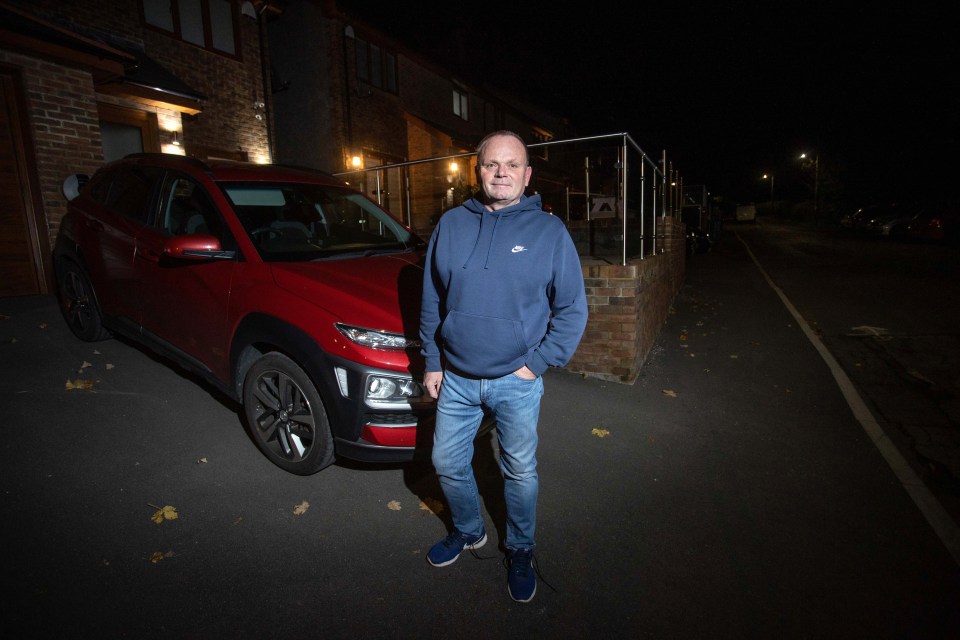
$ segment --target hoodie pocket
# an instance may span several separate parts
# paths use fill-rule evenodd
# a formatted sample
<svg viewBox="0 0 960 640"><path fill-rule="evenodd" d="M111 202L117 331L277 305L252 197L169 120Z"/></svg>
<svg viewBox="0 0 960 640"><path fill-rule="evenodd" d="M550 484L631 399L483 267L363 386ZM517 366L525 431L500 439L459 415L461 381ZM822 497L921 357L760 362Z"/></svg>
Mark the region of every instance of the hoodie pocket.
<svg viewBox="0 0 960 640"><path fill-rule="evenodd" d="M472 371L485 370L513 362L527 352L523 339L523 327L520 321L502 318L469 314L452 311L445 319L441 332L444 342L444 349L455 362L469 363Z"/></svg>

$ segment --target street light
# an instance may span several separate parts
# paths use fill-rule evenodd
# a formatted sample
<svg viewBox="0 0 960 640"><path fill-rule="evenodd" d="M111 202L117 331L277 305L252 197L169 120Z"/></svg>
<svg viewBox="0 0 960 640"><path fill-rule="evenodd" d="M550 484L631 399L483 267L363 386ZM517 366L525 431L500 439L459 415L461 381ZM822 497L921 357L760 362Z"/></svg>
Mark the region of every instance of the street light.
<svg viewBox="0 0 960 640"><path fill-rule="evenodd" d="M774 215L774 175L765 173L762 177L763 180L770 180L770 215Z"/></svg>
<svg viewBox="0 0 960 640"><path fill-rule="evenodd" d="M819 180L819 153L816 152L813 159L815 171L814 194L814 224L816 225L818 218L818 202ZM802 160L807 160L809 157L807 153L801 153L799 157Z"/></svg>

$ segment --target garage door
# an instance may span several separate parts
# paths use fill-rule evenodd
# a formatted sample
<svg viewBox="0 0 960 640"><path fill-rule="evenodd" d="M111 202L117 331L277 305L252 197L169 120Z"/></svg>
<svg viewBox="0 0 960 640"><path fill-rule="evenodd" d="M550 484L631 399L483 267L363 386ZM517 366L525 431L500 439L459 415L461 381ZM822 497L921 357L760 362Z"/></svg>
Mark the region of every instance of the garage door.
<svg viewBox="0 0 960 640"><path fill-rule="evenodd" d="M22 124L24 120L18 78L0 67L0 296L32 295L46 292L43 260L32 195L30 170L27 165ZM41 233L47 234L45 224ZM42 246L46 247L48 243L43 241Z"/></svg>

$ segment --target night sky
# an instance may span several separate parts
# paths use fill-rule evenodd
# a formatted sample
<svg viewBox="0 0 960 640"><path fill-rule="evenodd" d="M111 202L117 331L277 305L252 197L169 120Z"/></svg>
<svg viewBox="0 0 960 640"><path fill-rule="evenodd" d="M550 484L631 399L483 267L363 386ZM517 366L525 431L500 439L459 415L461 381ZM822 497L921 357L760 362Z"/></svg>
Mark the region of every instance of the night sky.
<svg viewBox="0 0 960 640"><path fill-rule="evenodd" d="M954 21L940 9L919 7L916 3L857 3L858 9L817 2L692 3L683 1L644 2L581 2L570 8L539 0L504 4L447 2L376 3L342 0L340 4L415 49L420 50L467 76L496 85L572 119L580 136L626 131L652 157L664 150L687 184L701 184L732 199L751 200L765 189L758 176L773 171L786 194L802 186L789 180L799 171L800 152L819 152L824 176L838 183L847 198L908 200L923 196L953 196L957 172L957 125L960 115L956 75L959 45Z"/></svg>

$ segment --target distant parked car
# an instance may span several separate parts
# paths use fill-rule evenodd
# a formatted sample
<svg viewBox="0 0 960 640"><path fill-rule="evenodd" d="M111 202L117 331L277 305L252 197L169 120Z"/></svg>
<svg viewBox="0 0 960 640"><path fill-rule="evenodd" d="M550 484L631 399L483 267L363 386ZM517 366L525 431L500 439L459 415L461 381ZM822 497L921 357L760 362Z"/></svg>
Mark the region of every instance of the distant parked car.
<svg viewBox="0 0 960 640"><path fill-rule="evenodd" d="M888 207L880 208L868 216L863 230L872 235L892 239L904 239L906 232L906 228L909 223L917 214L919 210L918 205L906 205L896 204Z"/></svg>
<svg viewBox="0 0 960 640"><path fill-rule="evenodd" d="M863 225L863 208L858 208L842 215L838 220L838 224L841 229L848 230L852 230Z"/></svg>
<svg viewBox="0 0 960 640"><path fill-rule="evenodd" d="M906 227L906 235L910 240L933 242L960 243L960 211L955 203L940 203L926 207L915 216Z"/></svg>
<svg viewBox="0 0 960 640"><path fill-rule="evenodd" d="M194 373L240 404L253 442L270 461L288 472L307 476L333 463L336 455L370 462L408 461L430 444L434 406L420 385L423 363L418 351L418 323L425 243L392 215L342 181L319 172L268 165L199 160L168 154L136 154L102 167L85 184L69 205L56 241L54 254L61 310L72 332L81 340L97 341L119 333Z"/></svg>
<svg viewBox="0 0 960 640"><path fill-rule="evenodd" d="M735 220L738 222L756 222L757 213L755 204L748 204L744 205L737 205L735 213Z"/></svg>
<svg viewBox="0 0 960 640"><path fill-rule="evenodd" d="M896 204L874 204L858 208L842 216L838 222L841 229L849 231L862 232L879 232L879 222L897 214L903 209Z"/></svg>

